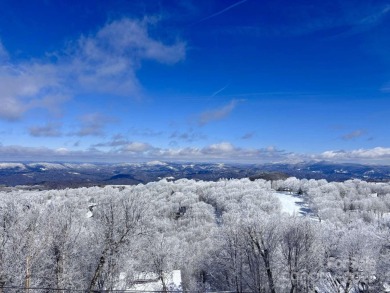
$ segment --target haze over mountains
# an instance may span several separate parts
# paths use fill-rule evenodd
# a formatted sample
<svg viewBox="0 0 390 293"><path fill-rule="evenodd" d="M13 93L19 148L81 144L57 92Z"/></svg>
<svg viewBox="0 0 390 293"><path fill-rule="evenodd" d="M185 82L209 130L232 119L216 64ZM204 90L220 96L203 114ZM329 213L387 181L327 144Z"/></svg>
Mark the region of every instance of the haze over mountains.
<svg viewBox="0 0 390 293"><path fill-rule="evenodd" d="M29 162L6 162L0 163L0 184L7 186L28 185L37 185L41 188L60 188L84 186L120 184L132 184L146 183L166 178L170 180L183 178L215 181L222 178L243 178L247 177L251 179L262 178L268 180L284 179L291 176L310 179L325 179L329 181L342 181L350 179L360 179L368 181L390 181L390 167L388 166L331 163L323 161L294 164L226 164L204 163L171 163L155 161L144 163L124 163L120 164L98 163L93 163Z"/></svg>

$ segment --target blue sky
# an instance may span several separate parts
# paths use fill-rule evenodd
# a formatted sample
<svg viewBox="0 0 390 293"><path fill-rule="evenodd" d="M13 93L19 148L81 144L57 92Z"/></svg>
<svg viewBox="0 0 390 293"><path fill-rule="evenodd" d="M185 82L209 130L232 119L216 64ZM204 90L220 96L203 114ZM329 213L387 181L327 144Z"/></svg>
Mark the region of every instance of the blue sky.
<svg viewBox="0 0 390 293"><path fill-rule="evenodd" d="M82 161L132 162L149 160L258 163L271 162L293 162L313 160L383 164L390 164L390 1L301 1L211 0L80 1L22 0L18 1L2 0L0 4L2 15L0 22L0 160Z"/></svg>

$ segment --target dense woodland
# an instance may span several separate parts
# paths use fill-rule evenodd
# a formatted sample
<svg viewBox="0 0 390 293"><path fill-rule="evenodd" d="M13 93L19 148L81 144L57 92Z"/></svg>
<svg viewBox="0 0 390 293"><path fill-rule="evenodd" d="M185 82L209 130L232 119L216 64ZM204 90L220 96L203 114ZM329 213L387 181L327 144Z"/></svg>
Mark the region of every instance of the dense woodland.
<svg viewBox="0 0 390 293"><path fill-rule="evenodd" d="M240 292L383 292L390 281L390 183L369 183L358 180L351 180L341 183L290 178L285 180L273 181L240 179L208 182L183 179L171 182L164 180L143 185L97 187L41 191L28 191L14 190L0 194L0 277L4 292L16 292L11 287L63 288L93 290L125 289L131 287L140 272L153 272L161 281L164 290L169 290L164 273L181 269L183 289L201 291L218 290ZM299 194L312 211L311 216L293 215L282 213L280 200L274 195L276 190L287 190Z"/></svg>

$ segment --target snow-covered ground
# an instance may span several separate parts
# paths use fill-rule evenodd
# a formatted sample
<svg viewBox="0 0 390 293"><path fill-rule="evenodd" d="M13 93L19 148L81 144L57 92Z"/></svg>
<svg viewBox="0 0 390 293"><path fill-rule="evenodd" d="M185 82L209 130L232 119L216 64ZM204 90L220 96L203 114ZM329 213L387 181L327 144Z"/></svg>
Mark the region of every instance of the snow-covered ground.
<svg viewBox="0 0 390 293"><path fill-rule="evenodd" d="M63 165L58 163L50 163L43 162L39 163L31 163L26 165L33 168L39 168L43 171L50 170L60 170L65 169L67 168Z"/></svg>
<svg viewBox="0 0 390 293"><path fill-rule="evenodd" d="M15 169L17 168L22 169L26 169L24 165L21 163L8 163L4 162L6 163L0 163L0 169Z"/></svg>
<svg viewBox="0 0 390 293"><path fill-rule="evenodd" d="M146 163L147 166L164 166L168 165L167 163L155 160L156 161L151 161Z"/></svg>
<svg viewBox="0 0 390 293"><path fill-rule="evenodd" d="M161 291L163 290L163 286L160 280L156 274L150 273L145 273L139 275L136 279L136 284L135 284L126 290L131 291L139 291L150 292ZM181 276L181 270L174 270L168 273L164 273L164 277L166 284L167 288L170 292L175 291L182 291L181 281L182 283Z"/></svg>
<svg viewBox="0 0 390 293"><path fill-rule="evenodd" d="M283 213L287 213L291 215L308 215L312 214L306 202L299 195L295 194L279 192L275 192L274 195L280 200L282 207L282 211Z"/></svg>

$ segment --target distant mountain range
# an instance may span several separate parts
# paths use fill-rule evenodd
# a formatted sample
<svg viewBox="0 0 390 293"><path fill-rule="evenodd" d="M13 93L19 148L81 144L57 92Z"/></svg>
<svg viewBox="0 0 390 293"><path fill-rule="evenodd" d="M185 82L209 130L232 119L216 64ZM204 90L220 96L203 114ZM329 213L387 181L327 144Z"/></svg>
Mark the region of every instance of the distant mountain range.
<svg viewBox="0 0 390 293"><path fill-rule="evenodd" d="M170 163L155 161L146 163L128 163L118 164L98 163L94 164L86 163L61 163L43 162L39 163L19 162L6 162L0 163L0 186L11 186L26 185L30 187L34 185L38 188L44 189L117 184L134 184L145 183L166 178L170 180L184 178L214 181L223 178L243 178L247 177L252 180L259 178L270 180L283 179L290 176L294 176L298 178L317 179L325 179L329 181L344 181L350 179L360 179L368 181L390 181L390 166L350 164L341 164L325 162L313 162L294 164L248 164L186 163Z"/></svg>

